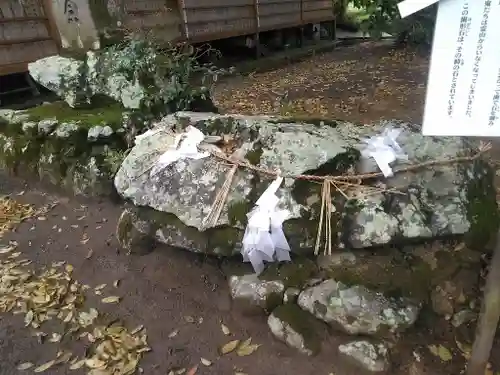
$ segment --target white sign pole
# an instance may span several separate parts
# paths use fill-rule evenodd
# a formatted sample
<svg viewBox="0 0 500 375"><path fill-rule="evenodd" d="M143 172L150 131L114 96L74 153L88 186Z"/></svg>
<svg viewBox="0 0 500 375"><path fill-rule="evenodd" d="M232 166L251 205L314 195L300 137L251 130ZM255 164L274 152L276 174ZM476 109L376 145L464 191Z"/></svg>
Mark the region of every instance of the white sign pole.
<svg viewBox="0 0 500 375"><path fill-rule="evenodd" d="M439 4L434 35L422 131L424 135L435 136L474 136L489 137L500 136L500 0L441 0ZM434 2L419 0L406 0L399 4L406 16Z"/></svg>

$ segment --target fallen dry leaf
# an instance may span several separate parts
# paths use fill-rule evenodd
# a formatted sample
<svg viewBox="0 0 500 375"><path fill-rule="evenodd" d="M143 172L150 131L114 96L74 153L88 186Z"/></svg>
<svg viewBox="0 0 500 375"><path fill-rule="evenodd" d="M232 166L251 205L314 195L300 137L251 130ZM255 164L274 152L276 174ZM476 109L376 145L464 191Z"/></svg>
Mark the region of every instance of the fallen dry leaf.
<svg viewBox="0 0 500 375"><path fill-rule="evenodd" d="M135 335L136 334L144 329L144 325L140 325L138 326L134 329L131 331L131 335Z"/></svg>
<svg viewBox="0 0 500 375"><path fill-rule="evenodd" d="M172 331L168 336L168 338L173 338L177 336L179 332L179 330L175 329L177 330Z"/></svg>
<svg viewBox="0 0 500 375"><path fill-rule="evenodd" d="M229 329L226 325L222 324L221 323L221 328L224 335L230 335L231 333Z"/></svg>
<svg viewBox="0 0 500 375"><path fill-rule="evenodd" d="M6 246L1 248L0 249L0 254L6 254L10 252L16 248L13 246Z"/></svg>
<svg viewBox="0 0 500 375"><path fill-rule="evenodd" d="M108 296L110 297L106 297L101 300L102 303L109 304L116 303L120 302L120 297L116 296Z"/></svg>
<svg viewBox="0 0 500 375"><path fill-rule="evenodd" d="M232 340L221 347L220 350L221 355L223 355L228 354L232 352L236 349L240 342L240 340Z"/></svg>
<svg viewBox="0 0 500 375"><path fill-rule="evenodd" d="M52 360L34 369L34 372L37 373L43 372L47 370L53 366L55 362L56 361Z"/></svg>
<svg viewBox="0 0 500 375"><path fill-rule="evenodd" d="M85 359L81 360L80 360L71 365L70 365L69 369L72 370L76 370L82 368L85 364Z"/></svg>
<svg viewBox="0 0 500 375"><path fill-rule="evenodd" d="M24 363L23 363L17 366L17 370L19 370L21 371L29 369L33 367L34 365L34 364L30 362L26 362Z"/></svg>
<svg viewBox="0 0 500 375"><path fill-rule="evenodd" d="M240 344L236 352L238 356L246 356L250 355L256 351L260 346L259 344L251 344L252 339L250 338L249 338Z"/></svg>
<svg viewBox="0 0 500 375"><path fill-rule="evenodd" d="M207 367L212 365L212 362L209 360L202 357L200 360L200 361L204 366L208 366Z"/></svg>
<svg viewBox="0 0 500 375"><path fill-rule="evenodd" d="M118 288L120 283L120 280L116 280L113 282L113 286L116 288Z"/></svg>
<svg viewBox="0 0 500 375"><path fill-rule="evenodd" d="M52 333L51 338L50 337L49 342L56 343L56 342L60 342L62 338L62 335L58 333Z"/></svg>
<svg viewBox="0 0 500 375"><path fill-rule="evenodd" d="M187 371L186 375L195 375L198 369L198 365L197 365L193 367Z"/></svg>
<svg viewBox="0 0 500 375"><path fill-rule="evenodd" d="M91 258L93 254L93 251L94 250L90 249L87 254L86 257L86 259L90 259Z"/></svg>

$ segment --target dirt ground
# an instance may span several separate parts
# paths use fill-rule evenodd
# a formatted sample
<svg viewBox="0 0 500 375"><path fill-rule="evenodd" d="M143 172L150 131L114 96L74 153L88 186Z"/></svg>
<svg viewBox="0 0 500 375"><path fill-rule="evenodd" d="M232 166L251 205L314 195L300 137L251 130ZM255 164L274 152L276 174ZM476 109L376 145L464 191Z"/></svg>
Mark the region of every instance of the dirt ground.
<svg viewBox="0 0 500 375"><path fill-rule="evenodd" d="M270 114L342 119L353 122L368 123L384 118L397 119L419 123L422 119L422 110L425 99L425 89L429 58L426 54L411 50L395 50L387 43L368 42L348 47L340 47L333 51L272 71L228 78L219 83L215 89L214 96L217 106L227 113Z"/></svg>
<svg viewBox="0 0 500 375"><path fill-rule="evenodd" d="M115 227L121 208L111 203L74 198L35 183L28 183L0 174L0 196L8 194L18 202L51 208L48 213L28 218L2 238L0 242L16 241L22 256L32 260L35 268L50 267L54 262L64 261L73 266L75 279L90 285L87 304L113 319L121 319L131 328L143 323L147 331L149 344L152 349L139 364L144 374L161 375L173 374L200 375L361 375L365 374L337 357L337 345L349 339L342 335L333 335L324 344L320 355L313 358L305 357L272 338L264 316L245 316L232 308L227 285L227 272L237 260L221 261L162 246L146 256L129 256L119 251L114 236ZM344 48L275 71L225 79L216 88L216 103L226 112L278 114L337 118L366 123L383 118L394 118L416 122L421 121L428 58L413 51L394 51L386 46L367 44ZM464 358L456 343L457 333L461 342L470 342L474 326L464 327L458 333L445 320L421 321L405 335L393 353L393 375L459 375L464 367ZM26 328L22 316L3 314L0 319L0 373L4 375L20 373L15 367L24 362L31 362L37 366L53 359L57 351L69 342L39 344L31 328ZM218 348L232 340L250 338L261 347L250 355L241 357L233 353L219 357ZM111 305L100 303L101 297L93 294L91 289L100 284L106 284L105 294L123 297L120 303ZM452 356L443 360L429 352L428 345L442 345ZM55 366L44 372L51 374L83 374L83 370L69 371L67 366ZM286 93L288 97L275 106L275 98ZM224 335L221 322L230 329L231 335ZM496 347L492 358L500 358L500 347ZM117 279L121 281L117 289L112 286ZM493 368L486 375L494 375ZM80 356L86 347L80 347Z"/></svg>

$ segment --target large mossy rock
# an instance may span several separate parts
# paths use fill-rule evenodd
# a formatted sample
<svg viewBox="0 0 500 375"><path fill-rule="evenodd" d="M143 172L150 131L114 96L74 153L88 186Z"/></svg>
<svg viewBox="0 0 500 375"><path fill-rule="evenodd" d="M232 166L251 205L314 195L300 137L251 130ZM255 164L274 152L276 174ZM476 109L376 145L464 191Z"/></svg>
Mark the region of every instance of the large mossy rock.
<svg viewBox="0 0 500 375"><path fill-rule="evenodd" d="M471 155L478 151L473 144L457 138L422 137L418 129L406 124L384 121L368 126L360 126L344 122L324 122L306 123L268 117L256 117L180 112L164 118L156 124L157 131L140 139L124 161L115 178L115 185L119 194L134 204L139 218L155 223L157 239L168 244L199 252L229 255L239 251L248 212L271 181L267 176L242 167L237 171L219 221L213 227L203 228L203 220L209 213L217 193L224 182L229 168L227 164L211 156L200 160L181 160L171 165L158 175L151 177L148 171L160 156L174 141L173 131L178 131L191 123L207 135L231 135L234 139L233 150L235 156L259 167L273 170L280 169L283 175L298 175L302 174L329 175L355 174L360 164L360 154L365 138L380 134L388 125L402 129L398 141L412 164ZM397 173L391 178L373 178L362 183L396 189L398 193L383 192L367 194L362 187L353 187L359 198L345 202L341 194L333 192L332 199L337 209L332 218L339 244L351 248L365 248L393 243L400 243L437 237L467 234L478 245L483 244L498 227L498 218L492 169L479 158L467 162L441 164L428 168ZM314 246L320 209L321 185L306 181L286 178L278 193L281 207L290 210L290 218L284 224L284 231L294 252L310 252ZM398 162L398 167L404 167L403 162Z"/></svg>
<svg viewBox="0 0 500 375"><path fill-rule="evenodd" d="M99 97L108 97L120 103L125 108L150 113L169 113L179 110L199 110L200 105L209 111L217 110L210 99L208 75L214 74L210 68L199 65L187 55L171 50L164 52L151 42L135 39L95 51L89 51L81 56L50 56L30 63L28 67L30 74L38 83L54 92L73 108L84 107L99 101Z"/></svg>
<svg viewBox="0 0 500 375"><path fill-rule="evenodd" d="M6 110L0 111L0 168L27 178L38 178L42 181L61 187L77 195L94 196L116 196L112 181L115 173L123 158L127 145L126 137L127 129L126 113L123 108L115 103L104 102L101 108L72 109L65 102L54 102L20 111Z"/></svg>

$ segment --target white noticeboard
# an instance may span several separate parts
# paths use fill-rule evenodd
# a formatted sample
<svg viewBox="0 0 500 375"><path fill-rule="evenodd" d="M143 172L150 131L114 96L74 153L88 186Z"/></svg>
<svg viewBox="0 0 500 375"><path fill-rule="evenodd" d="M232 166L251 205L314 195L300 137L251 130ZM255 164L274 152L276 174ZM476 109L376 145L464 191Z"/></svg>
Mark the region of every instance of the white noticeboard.
<svg viewBox="0 0 500 375"><path fill-rule="evenodd" d="M429 136L476 136L489 137L500 136L500 0L439 0L428 82L422 133ZM406 0L400 4L403 17L429 5L430 1Z"/></svg>

